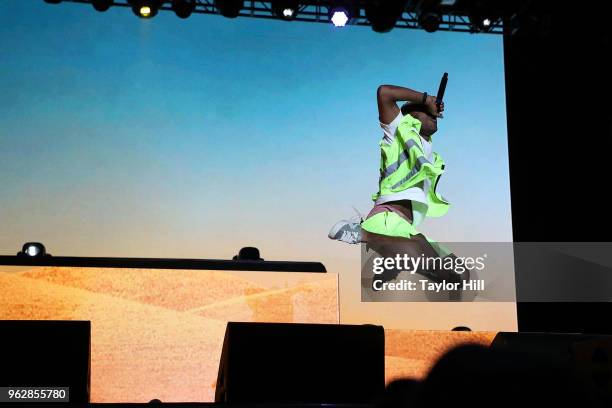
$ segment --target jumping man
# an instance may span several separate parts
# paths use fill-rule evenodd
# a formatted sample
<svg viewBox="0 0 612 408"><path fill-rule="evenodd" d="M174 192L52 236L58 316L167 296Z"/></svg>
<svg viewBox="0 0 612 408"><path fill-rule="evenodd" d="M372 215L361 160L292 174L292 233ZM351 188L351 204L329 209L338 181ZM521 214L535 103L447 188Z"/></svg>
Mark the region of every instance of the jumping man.
<svg viewBox="0 0 612 408"><path fill-rule="evenodd" d="M378 192L373 195L374 206L365 219L360 222L343 220L335 224L329 232L329 238L353 244L365 243L389 254L406 253L412 256L444 257L453 255L434 241L428 239L415 228L427 217L440 217L448 211L449 203L436 191L437 183L444 170L444 163L441 156L432 150L432 136L436 133L438 118L442 118L444 107L443 102L438 109L435 97L408 88L390 85L381 85L377 91L377 99L380 125L383 130L383 137L379 144L381 153L379 185ZM439 271L434 278L456 280L454 273ZM398 101L406 101L399 109Z"/></svg>

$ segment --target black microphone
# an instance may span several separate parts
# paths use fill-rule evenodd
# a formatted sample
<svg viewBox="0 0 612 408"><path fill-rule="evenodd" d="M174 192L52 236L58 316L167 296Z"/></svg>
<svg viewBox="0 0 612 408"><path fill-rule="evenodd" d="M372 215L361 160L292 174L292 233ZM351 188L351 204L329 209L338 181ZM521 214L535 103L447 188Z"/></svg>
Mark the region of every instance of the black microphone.
<svg viewBox="0 0 612 408"><path fill-rule="evenodd" d="M448 79L448 73L445 72L441 80L437 94L436 99L436 103L437 111L440 112L440 106L443 100L443 97L445 92L446 86Z"/></svg>

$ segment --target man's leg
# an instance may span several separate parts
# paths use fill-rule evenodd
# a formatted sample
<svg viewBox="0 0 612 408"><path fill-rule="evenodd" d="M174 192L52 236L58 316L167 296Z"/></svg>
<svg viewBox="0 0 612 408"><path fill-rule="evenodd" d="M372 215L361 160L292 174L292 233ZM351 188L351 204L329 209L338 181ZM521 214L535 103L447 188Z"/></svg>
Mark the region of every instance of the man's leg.
<svg viewBox="0 0 612 408"><path fill-rule="evenodd" d="M448 282L459 282L469 279L469 270L459 272L454 269L444 268L445 262L450 263L446 258L453 258L452 265L456 265L455 259L458 258L452 253L442 257L434 248L423 234L418 234L409 238L388 236L372 233L364 230L362 233L362 240L367 245L367 249L375 251L380 257L389 258L394 258L399 255L402 259L405 256L412 259L421 258L421 267L414 272L419 274L435 282L447 281ZM386 270L378 276L374 276L374 279L379 279L384 282L396 279L398 274L401 272L396 269Z"/></svg>
<svg viewBox="0 0 612 408"><path fill-rule="evenodd" d="M432 280L436 280L440 281L444 280L448 282L460 282L464 280L469 280L470 270L461 265L459 267L456 262L457 256L453 253L438 253L441 251L435 248L423 234L420 234L412 237L414 240L418 241L420 247L423 252L424 256L435 261L433 262L434 266L433 268L425 268L424 275L431 276ZM448 263L452 264L455 268L445 268L444 265Z"/></svg>

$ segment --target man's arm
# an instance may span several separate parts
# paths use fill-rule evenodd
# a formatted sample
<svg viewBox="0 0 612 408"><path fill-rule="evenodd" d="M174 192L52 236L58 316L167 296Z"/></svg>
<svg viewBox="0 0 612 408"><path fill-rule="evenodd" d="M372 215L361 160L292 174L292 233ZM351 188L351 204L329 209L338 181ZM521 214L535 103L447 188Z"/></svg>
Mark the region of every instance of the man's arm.
<svg viewBox="0 0 612 408"><path fill-rule="evenodd" d="M424 94L405 87L390 85L380 85L377 90L377 97L380 122L387 124L391 123L396 118L400 111L400 110L396 103L398 101L407 101L413 103L422 103ZM433 102L435 108L435 96L428 96L427 98L426 105L430 106ZM438 115L434 108L435 115Z"/></svg>

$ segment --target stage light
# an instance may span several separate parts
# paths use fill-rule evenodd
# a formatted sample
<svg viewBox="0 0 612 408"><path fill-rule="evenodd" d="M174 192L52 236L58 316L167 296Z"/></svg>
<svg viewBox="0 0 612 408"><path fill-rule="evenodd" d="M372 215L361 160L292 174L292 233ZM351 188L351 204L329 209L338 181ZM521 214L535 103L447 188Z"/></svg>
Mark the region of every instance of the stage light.
<svg viewBox="0 0 612 408"><path fill-rule="evenodd" d="M92 0L92 5L95 10L100 12L104 12L108 10L113 4L113 0Z"/></svg>
<svg viewBox="0 0 612 408"><path fill-rule="evenodd" d="M18 256L37 257L43 257L47 255L44 245L42 243L34 242L28 242L23 245L22 251L17 254Z"/></svg>
<svg viewBox="0 0 612 408"><path fill-rule="evenodd" d="M132 10L135 15L141 18L145 18L146 19L154 17L156 15L161 4L161 0L130 0L129 3L132 7Z"/></svg>
<svg viewBox="0 0 612 408"><path fill-rule="evenodd" d="M335 27L345 27L350 18L348 12L344 10L333 10L331 20Z"/></svg>
<svg viewBox="0 0 612 408"><path fill-rule="evenodd" d="M152 12L152 8L149 6L142 6L139 8L139 12L140 16L145 17L151 17Z"/></svg>
<svg viewBox="0 0 612 408"><path fill-rule="evenodd" d="M336 1L331 1L328 7L328 17L331 22L337 27L343 27L350 23L352 19L358 18L360 9L356 6L352 0L334 0Z"/></svg>
<svg viewBox="0 0 612 408"><path fill-rule="evenodd" d="M472 32L488 32L493 28L494 24L497 20L497 18L489 15L485 15L478 13L471 13L469 17L471 25Z"/></svg>
<svg viewBox="0 0 612 408"><path fill-rule="evenodd" d="M244 5L244 0L215 0L214 3L215 7L219 12L222 16L229 18L236 18L239 14Z"/></svg>
<svg viewBox="0 0 612 408"><path fill-rule="evenodd" d="M352 1L348 0L338 0L331 2L328 8L328 17L331 22L337 27L343 27L347 25L353 19L359 16L359 8L355 7Z"/></svg>
<svg viewBox="0 0 612 408"><path fill-rule="evenodd" d="M176 15L180 18L184 19L189 17L193 12L195 10L196 4L195 0L172 0L172 8Z"/></svg>
<svg viewBox="0 0 612 408"><path fill-rule="evenodd" d="M373 0L365 4L365 14L372 27L373 31L382 33L391 31L395 26L397 21L401 16L404 10L406 4L406 0Z"/></svg>
<svg viewBox="0 0 612 408"><path fill-rule="evenodd" d="M483 0L474 0L470 5L467 14L470 22L471 32L489 32L496 24L500 18L500 11L495 9L491 4Z"/></svg>
<svg viewBox="0 0 612 408"><path fill-rule="evenodd" d="M293 0L276 0L271 2L271 6L273 14L281 19L289 21L294 19L296 17L299 7L298 2Z"/></svg>
<svg viewBox="0 0 612 408"><path fill-rule="evenodd" d="M254 247L244 247L240 249L238 255L233 256L233 260L250 261L263 261L264 259L260 257L260 252L258 248Z"/></svg>
<svg viewBox="0 0 612 408"><path fill-rule="evenodd" d="M434 0L420 0L416 7L416 12L419 26L427 32L433 32L437 31L441 23L442 19L441 14L438 9L439 2Z"/></svg>
<svg viewBox="0 0 612 408"><path fill-rule="evenodd" d="M423 11L418 16L418 22L421 27L427 32L431 33L437 31L439 27L441 22L441 18L440 14L434 11Z"/></svg>

